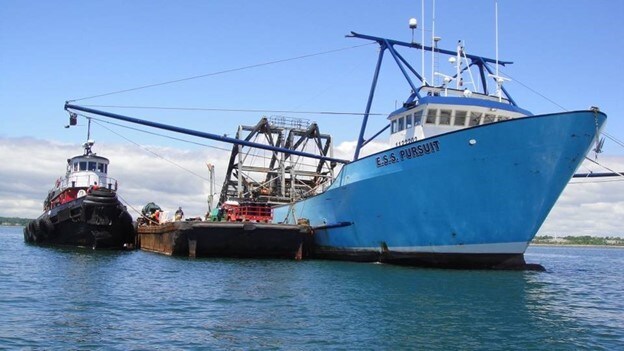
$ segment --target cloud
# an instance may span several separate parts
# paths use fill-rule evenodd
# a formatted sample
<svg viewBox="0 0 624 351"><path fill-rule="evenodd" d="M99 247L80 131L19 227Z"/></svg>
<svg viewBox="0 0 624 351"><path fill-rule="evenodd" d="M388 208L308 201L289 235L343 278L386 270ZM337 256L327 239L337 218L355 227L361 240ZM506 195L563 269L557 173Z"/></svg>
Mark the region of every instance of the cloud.
<svg viewBox="0 0 624 351"><path fill-rule="evenodd" d="M119 144L95 144L94 151L110 160L109 174L119 181L119 195L126 201L133 216L148 202L157 202L163 209L173 212L180 205L188 216L200 216L206 213L209 188L207 162L215 164L216 190L218 194L223 183L230 152L208 148L187 149L157 146L147 146L148 151L133 145ZM66 158L82 153L81 145L70 144L32 138L0 138L0 215L35 218L41 214L43 200L56 179L65 173ZM624 215L624 182L617 178L593 178L589 179L573 179L564 191L537 235L622 235L621 222ZM352 159L356 142L344 142L334 147L334 158ZM597 160L612 170L624 171L624 156L602 156ZM586 160L577 172L607 172L602 168ZM371 142L363 151L363 156L382 150L386 144Z"/></svg>
<svg viewBox="0 0 624 351"><path fill-rule="evenodd" d="M334 152L337 158L349 160L353 158L357 144L357 141L345 141L334 147ZM388 148L388 143L384 142L371 141L361 149L360 158L382 151Z"/></svg>
<svg viewBox="0 0 624 351"><path fill-rule="evenodd" d="M624 236L624 230L621 224L624 213L624 177L611 177L609 178L588 178L582 179L574 178L567 186L538 233L538 235L565 235ZM608 169L619 172L624 171L624 156L609 156L601 155L597 161L608 168L606 169L587 160L578 169L577 173L602 172L611 172Z"/></svg>

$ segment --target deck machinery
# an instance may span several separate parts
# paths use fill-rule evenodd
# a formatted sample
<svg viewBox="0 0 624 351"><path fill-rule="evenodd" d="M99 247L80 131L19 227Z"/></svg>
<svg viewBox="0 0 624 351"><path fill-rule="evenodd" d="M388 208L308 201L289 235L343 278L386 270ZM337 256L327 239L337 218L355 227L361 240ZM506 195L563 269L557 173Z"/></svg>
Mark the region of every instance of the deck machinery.
<svg viewBox="0 0 624 351"><path fill-rule="evenodd" d="M317 159L281 151L273 151L240 144L233 145L218 205L224 204L228 199L250 200L271 205L289 203L311 196L323 191L333 180L336 163L323 157L333 157L331 135L321 133L317 124L308 120L281 116L273 116L269 118L264 117L254 126L239 126L235 139L269 145L281 149L316 154L322 157Z"/></svg>

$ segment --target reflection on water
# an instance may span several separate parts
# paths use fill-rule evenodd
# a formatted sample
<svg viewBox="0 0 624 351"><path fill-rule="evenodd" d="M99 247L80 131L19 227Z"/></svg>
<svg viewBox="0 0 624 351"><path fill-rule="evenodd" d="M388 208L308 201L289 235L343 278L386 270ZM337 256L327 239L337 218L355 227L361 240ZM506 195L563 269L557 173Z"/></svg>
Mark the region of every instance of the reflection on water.
<svg viewBox="0 0 624 351"><path fill-rule="evenodd" d="M624 264L624 249L616 248L537 247L528 250L527 259L549 262L548 273L534 276L530 282L534 288L527 295L530 309L535 318L539 320L543 328L547 329L554 339L558 334L567 334L563 340L553 340L557 344L563 346L573 345L578 348L609 349L619 348L624 342L624 313L624 272L620 269Z"/></svg>
<svg viewBox="0 0 624 351"><path fill-rule="evenodd" d="M440 270L342 262L173 258L145 252L94 252L89 250L44 248L23 245L20 229L0 227L0 234L5 244L0 247L0 308L7 313L0 314L0 348L65 348L94 349L198 348L215 349L450 349L614 349L624 341L623 324L624 302L621 285L624 250L529 247L527 261L544 264L548 272L508 272Z"/></svg>

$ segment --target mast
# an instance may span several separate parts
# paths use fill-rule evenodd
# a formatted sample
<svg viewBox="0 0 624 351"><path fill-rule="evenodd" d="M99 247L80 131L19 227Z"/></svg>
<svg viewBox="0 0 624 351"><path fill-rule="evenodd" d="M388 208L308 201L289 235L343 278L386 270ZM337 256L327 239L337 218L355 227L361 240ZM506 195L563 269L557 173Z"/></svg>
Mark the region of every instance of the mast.
<svg viewBox="0 0 624 351"><path fill-rule="evenodd" d="M499 49L498 26L498 1L496 0L495 3L495 48L496 66L495 64L497 87L497 95L499 99L499 103L500 102L502 101L501 86L502 82L499 83L499 63L498 65L499 57Z"/></svg>
<svg viewBox="0 0 624 351"><path fill-rule="evenodd" d="M88 122L87 135L87 139L85 143L83 144L84 150L84 155L91 155L92 153L91 147L93 146L94 142L90 138L91 118L87 117Z"/></svg>
<svg viewBox="0 0 624 351"><path fill-rule="evenodd" d="M87 118L88 120L88 124L87 137L87 141L91 140L90 139L90 134L91 122L91 118Z"/></svg>
<svg viewBox="0 0 624 351"><path fill-rule="evenodd" d="M459 90L462 84L461 71L461 64L462 62L461 57L461 53L463 49L462 42L458 41L457 47L456 66L456 88Z"/></svg>
<svg viewBox="0 0 624 351"><path fill-rule="evenodd" d="M424 45L425 43L425 6L424 1L426 0L421 0L421 44ZM425 66L425 50L421 50L421 66L422 74L423 78L426 77ZM423 79L422 84L423 86L427 85L426 79Z"/></svg>
<svg viewBox="0 0 624 351"><path fill-rule="evenodd" d="M504 81L508 81L510 80L499 75L499 47L498 24L498 1L496 0L495 3L495 42L496 40L495 47L495 73L493 76L490 72L489 76L493 77L495 80L497 88L496 92L496 96L498 97L499 102L502 102L502 95L504 91L503 85ZM506 95L509 96L505 91Z"/></svg>
<svg viewBox="0 0 624 351"><path fill-rule="evenodd" d="M436 46L435 35L435 0L433 0L432 11L432 30L431 45L433 49L432 51L431 62L431 84L435 85L435 79L434 81L435 71L435 51L437 44Z"/></svg>
<svg viewBox="0 0 624 351"><path fill-rule="evenodd" d="M499 48L498 27L498 1L495 1L495 49L496 69L496 75L498 78L499 74L499 68L498 64L499 58ZM499 98L500 96L500 91L499 93Z"/></svg>

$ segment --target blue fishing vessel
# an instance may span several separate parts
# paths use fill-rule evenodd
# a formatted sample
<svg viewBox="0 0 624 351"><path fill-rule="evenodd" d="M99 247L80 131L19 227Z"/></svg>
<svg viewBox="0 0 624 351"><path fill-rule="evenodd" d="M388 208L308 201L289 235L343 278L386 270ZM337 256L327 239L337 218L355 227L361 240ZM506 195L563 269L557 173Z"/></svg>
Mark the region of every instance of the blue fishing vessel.
<svg viewBox="0 0 624 351"><path fill-rule="evenodd" d="M412 265L461 268L525 268L524 252L599 134L607 116L597 109L540 115L534 115L518 106L503 86L504 80L491 65L504 65L512 63L467 54L460 43L455 52L421 45L353 33L352 37L376 41L381 48L353 162L344 165L332 184L323 193L274 209L274 219L279 222L294 223L305 218L315 230L315 256L332 259L387 262ZM412 90L404 105L388 116L389 124L370 139L364 139L370 109L383 56L388 51L400 68ZM449 55L458 69L454 76L445 76L441 85L435 86L424 79L395 48L400 46ZM362 147L389 128L389 149L359 158ZM464 88L462 74L472 68L478 69L482 91ZM486 77L494 79L496 91L489 94ZM408 72L420 80L422 85L416 86Z"/></svg>

